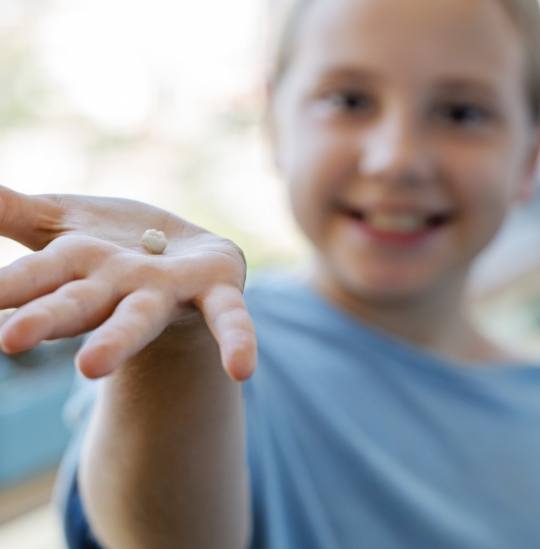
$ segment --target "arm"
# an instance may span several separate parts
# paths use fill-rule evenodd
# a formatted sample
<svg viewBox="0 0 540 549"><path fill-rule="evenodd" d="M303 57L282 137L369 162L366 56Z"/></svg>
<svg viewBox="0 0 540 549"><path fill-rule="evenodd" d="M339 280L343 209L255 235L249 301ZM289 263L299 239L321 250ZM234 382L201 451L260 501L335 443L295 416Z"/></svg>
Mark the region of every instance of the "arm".
<svg viewBox="0 0 540 549"><path fill-rule="evenodd" d="M244 459L244 438L241 387L229 379L220 367L218 346L203 326L194 326L189 331L172 329L104 382L81 459L79 482L83 501L94 533L104 546L111 549L160 548L241 549L247 546L249 531L249 498Z"/></svg>
<svg viewBox="0 0 540 549"><path fill-rule="evenodd" d="M128 200L60 195L25 196L0 186L0 233L24 244L36 252L0 270L0 308L18 308L0 328L0 345L5 352L21 352L44 341L93 331L75 358L78 369L89 378L105 377L84 445L79 475L82 496L94 531L109 549L196 547L202 549L240 549L249 536L248 491L244 459L241 389L237 382L248 378L255 368L256 346L254 330L242 298L246 267L241 253L234 244L159 209ZM141 247L141 236L148 227L163 230L170 241L165 254L154 257Z"/></svg>

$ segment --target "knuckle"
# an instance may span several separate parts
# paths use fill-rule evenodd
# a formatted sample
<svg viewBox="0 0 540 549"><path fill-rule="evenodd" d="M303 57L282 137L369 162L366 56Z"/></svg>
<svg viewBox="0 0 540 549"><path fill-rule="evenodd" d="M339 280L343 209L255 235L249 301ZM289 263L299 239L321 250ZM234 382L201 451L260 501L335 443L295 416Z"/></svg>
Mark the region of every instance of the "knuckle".
<svg viewBox="0 0 540 549"><path fill-rule="evenodd" d="M69 284L61 288L61 293L63 298L77 302L87 297L88 293L88 289L81 286L81 285L73 283L75 284Z"/></svg>
<svg viewBox="0 0 540 549"><path fill-rule="evenodd" d="M225 239L224 244L226 248L234 259L240 259L245 268L246 265L246 258L244 253L240 246L233 241L229 239Z"/></svg>
<svg viewBox="0 0 540 549"><path fill-rule="evenodd" d="M156 321L156 317L159 318L163 309L163 299L157 292L140 290L127 298L120 306L119 312L110 328L117 339L128 341L141 334L152 331Z"/></svg>
<svg viewBox="0 0 540 549"><path fill-rule="evenodd" d="M60 297L61 297L66 309L72 311L85 317L89 316L92 311L100 301L98 293L95 291L95 287L91 287L88 283L80 284L75 283L63 287L60 291Z"/></svg>
<svg viewBox="0 0 540 549"><path fill-rule="evenodd" d="M139 292L137 299L133 301L132 307L134 311L139 318L139 320L148 320L150 315L157 307L161 306L160 299L152 292L147 291L145 292Z"/></svg>
<svg viewBox="0 0 540 549"><path fill-rule="evenodd" d="M227 326L231 330L246 333L246 331L251 331L251 321L247 311L242 307L238 306L221 313L218 322L223 326Z"/></svg>
<svg viewBox="0 0 540 549"><path fill-rule="evenodd" d="M246 279L247 267L245 256L241 248L234 242L228 239L221 239L219 250L212 253L214 262L213 271L219 273L221 280L233 281L236 286L243 288Z"/></svg>
<svg viewBox="0 0 540 549"><path fill-rule="evenodd" d="M168 278L167 272L160 263L152 261L137 261L130 265L126 275L125 263L123 263L124 267L125 268L120 270L121 275L125 278L127 286L131 291L133 291L139 288L151 285L152 286L156 285L163 288L165 285Z"/></svg>
<svg viewBox="0 0 540 549"><path fill-rule="evenodd" d="M53 316L49 308L42 303L38 302L34 302L27 305L18 312L13 318L13 324L22 331L27 331L32 330L36 323L42 324L43 323L50 324L53 320Z"/></svg>
<svg viewBox="0 0 540 549"><path fill-rule="evenodd" d="M124 345L131 340L132 330L130 323L125 320L122 322L117 322L112 319L113 321L101 327L94 335L92 339L92 345L106 351L116 350L118 346Z"/></svg>
<svg viewBox="0 0 540 549"><path fill-rule="evenodd" d="M69 260L76 257L87 267L99 265L110 255L111 249L109 244L96 238L80 235L69 234L60 236L54 240L47 246L46 251L52 254L57 254Z"/></svg>
<svg viewBox="0 0 540 549"><path fill-rule="evenodd" d="M77 235L71 234L66 234L60 236L55 239L47 246L46 250L66 249L70 249L76 247L81 247L83 243L87 240L85 237Z"/></svg>

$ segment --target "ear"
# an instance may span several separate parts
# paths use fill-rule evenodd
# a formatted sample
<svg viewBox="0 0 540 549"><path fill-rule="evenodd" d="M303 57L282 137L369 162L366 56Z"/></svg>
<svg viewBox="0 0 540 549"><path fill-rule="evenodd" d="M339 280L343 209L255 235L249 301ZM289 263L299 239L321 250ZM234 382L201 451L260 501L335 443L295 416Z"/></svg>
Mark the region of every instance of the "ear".
<svg viewBox="0 0 540 549"><path fill-rule="evenodd" d="M525 176L518 190L517 191L515 199L517 204L527 204L535 193L535 188L540 172L540 125L537 125L534 129L529 152L526 162L526 167Z"/></svg>

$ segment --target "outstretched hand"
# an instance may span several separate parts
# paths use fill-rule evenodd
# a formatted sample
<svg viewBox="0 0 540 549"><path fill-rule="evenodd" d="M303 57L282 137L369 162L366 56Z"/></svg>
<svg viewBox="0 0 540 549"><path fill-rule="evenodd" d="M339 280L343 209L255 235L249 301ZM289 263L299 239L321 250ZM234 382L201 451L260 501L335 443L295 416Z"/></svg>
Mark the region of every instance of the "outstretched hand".
<svg viewBox="0 0 540 549"><path fill-rule="evenodd" d="M190 317L198 308L219 346L223 366L231 378L240 381L247 379L254 371L256 359L256 340L253 325L242 296L246 267L242 252L234 243L211 233L163 210L131 200L72 195L25 195L0 186L0 234L15 240L35 251L0 270L0 309L18 309L0 326L0 346L7 354L30 350L44 340L73 336L94 330L76 356L76 363L83 374L92 379L108 375L154 340L170 325ZM163 255L150 255L141 244L141 235L151 227L165 232L169 244Z"/></svg>

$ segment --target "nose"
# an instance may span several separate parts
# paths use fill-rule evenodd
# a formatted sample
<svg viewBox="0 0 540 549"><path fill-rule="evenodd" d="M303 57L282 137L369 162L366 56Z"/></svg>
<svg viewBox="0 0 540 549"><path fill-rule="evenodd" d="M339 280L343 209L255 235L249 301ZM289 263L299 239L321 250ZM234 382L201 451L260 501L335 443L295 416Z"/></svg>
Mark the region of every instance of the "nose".
<svg viewBox="0 0 540 549"><path fill-rule="evenodd" d="M383 180L397 184L406 185L417 185L421 184L429 179L433 163L431 149L426 137L422 133L422 129L409 113L393 111L380 118L367 132L362 134L359 145L358 169L360 174L374 180Z"/></svg>

